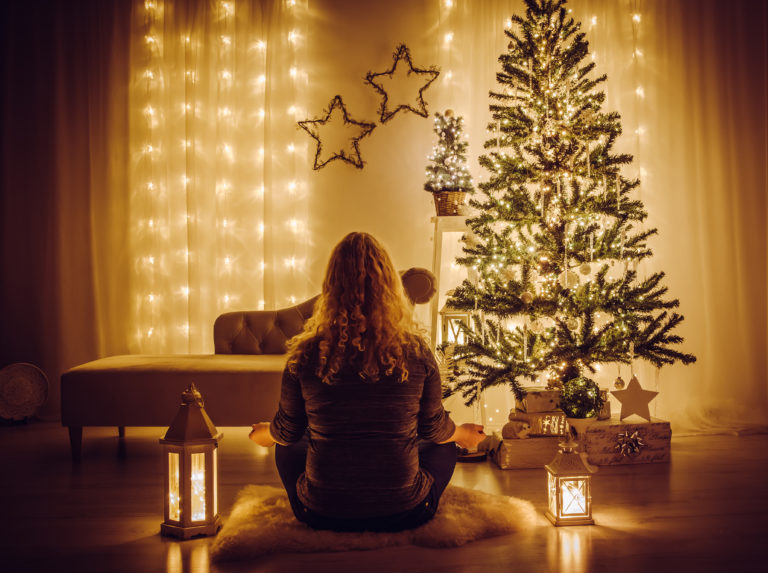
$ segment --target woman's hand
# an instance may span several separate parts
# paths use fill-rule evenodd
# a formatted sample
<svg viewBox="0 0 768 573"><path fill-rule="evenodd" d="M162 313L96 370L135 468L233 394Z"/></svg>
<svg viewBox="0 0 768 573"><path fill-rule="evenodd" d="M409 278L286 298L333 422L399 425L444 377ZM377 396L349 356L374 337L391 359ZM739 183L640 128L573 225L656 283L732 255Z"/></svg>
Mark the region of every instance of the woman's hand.
<svg viewBox="0 0 768 573"><path fill-rule="evenodd" d="M270 422L260 422L262 423L253 424L252 429L248 437L257 444L264 447L271 447L275 442L270 433Z"/></svg>
<svg viewBox="0 0 768 573"><path fill-rule="evenodd" d="M486 437L483 431L484 426L471 423L465 423L456 427L456 431L454 435L455 441L460 447L470 450L475 449Z"/></svg>

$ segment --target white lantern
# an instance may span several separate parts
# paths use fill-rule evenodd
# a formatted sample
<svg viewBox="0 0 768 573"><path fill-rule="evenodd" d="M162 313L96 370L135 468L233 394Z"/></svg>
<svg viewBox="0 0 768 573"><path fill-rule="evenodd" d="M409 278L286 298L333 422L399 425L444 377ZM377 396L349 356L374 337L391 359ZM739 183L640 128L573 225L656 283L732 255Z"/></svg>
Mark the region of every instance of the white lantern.
<svg viewBox="0 0 768 573"><path fill-rule="evenodd" d="M182 404L164 438L160 440L164 451L164 521L161 525L161 534L186 539L193 537L214 534L221 528L221 519L218 513L217 442L222 438L205 411L202 396L192 383L182 394Z"/></svg>
<svg viewBox="0 0 768 573"><path fill-rule="evenodd" d="M462 324L468 329L471 325L471 312L456 309L446 303L444 307L440 310L441 320L442 343L462 345L466 343L466 336Z"/></svg>
<svg viewBox="0 0 768 573"><path fill-rule="evenodd" d="M546 515L555 526L568 525L586 525L595 523L592 517L591 482L591 473L581 457L575 450L577 443L570 441L560 443L560 448L553 461L545 467L548 473L548 507Z"/></svg>

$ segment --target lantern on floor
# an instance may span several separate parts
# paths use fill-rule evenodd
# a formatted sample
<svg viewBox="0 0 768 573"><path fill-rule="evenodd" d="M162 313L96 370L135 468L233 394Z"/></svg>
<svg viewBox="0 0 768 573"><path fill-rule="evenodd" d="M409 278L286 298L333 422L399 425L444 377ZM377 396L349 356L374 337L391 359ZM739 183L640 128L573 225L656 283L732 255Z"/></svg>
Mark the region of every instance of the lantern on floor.
<svg viewBox="0 0 768 573"><path fill-rule="evenodd" d="M441 323L442 343L453 344L466 344L465 332L462 325L468 329L471 325L471 312L459 310L451 306L449 300L440 311ZM449 291L447 294L452 297L453 291Z"/></svg>
<svg viewBox="0 0 768 573"><path fill-rule="evenodd" d="M221 519L218 513L217 484L217 445L222 436L218 431L205 411L202 396L192 383L182 394L182 402L177 414L161 442L164 452L164 521L161 525L161 534L186 539L196 536L215 534L221 526Z"/></svg>
<svg viewBox="0 0 768 573"><path fill-rule="evenodd" d="M593 524L592 513L591 486L591 473L580 455L575 451L577 444L571 440L560 443L559 450L553 461L545 467L548 473L548 507L546 515L555 526L568 525L584 525Z"/></svg>

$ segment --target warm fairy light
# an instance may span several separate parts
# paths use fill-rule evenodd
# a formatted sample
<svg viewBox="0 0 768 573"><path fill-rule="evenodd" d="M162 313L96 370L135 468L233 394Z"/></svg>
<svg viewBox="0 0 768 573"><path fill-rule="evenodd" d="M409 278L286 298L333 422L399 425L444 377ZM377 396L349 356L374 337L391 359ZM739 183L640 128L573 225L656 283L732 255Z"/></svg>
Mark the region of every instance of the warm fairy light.
<svg viewBox="0 0 768 573"><path fill-rule="evenodd" d="M449 32L445 34L444 39L446 44L450 44L453 40L454 36L453 32Z"/></svg>
<svg viewBox="0 0 768 573"><path fill-rule="evenodd" d="M228 46L231 45L231 38L228 36L222 35L221 38L222 45L223 44Z"/></svg>
<svg viewBox="0 0 768 573"><path fill-rule="evenodd" d="M641 15L638 13L634 13L632 17L633 21L637 23L639 23L641 20Z"/></svg>
<svg viewBox="0 0 768 573"><path fill-rule="evenodd" d="M265 50L267 45L265 41L261 40L259 40L256 44L257 49L263 51Z"/></svg>
<svg viewBox="0 0 768 573"><path fill-rule="evenodd" d="M597 24L597 16L592 16L590 21L593 26Z"/></svg>
<svg viewBox="0 0 768 573"><path fill-rule="evenodd" d="M295 43L298 39L298 33L294 30L293 30L288 33L288 41L291 43Z"/></svg>
<svg viewBox="0 0 768 573"><path fill-rule="evenodd" d="M293 78L295 78L297 75L298 71L296 67L294 66L292 66L289 70L289 75Z"/></svg>
<svg viewBox="0 0 768 573"><path fill-rule="evenodd" d="M294 143L290 143L287 147L287 151L290 153L294 153L295 151L295 147Z"/></svg>
<svg viewBox="0 0 768 573"><path fill-rule="evenodd" d="M444 5L447 9L451 9L453 6L453 0L446 0L444 1Z"/></svg>
<svg viewBox="0 0 768 573"><path fill-rule="evenodd" d="M639 97L643 98L645 95L644 89L642 86L638 86L635 91L636 95Z"/></svg>

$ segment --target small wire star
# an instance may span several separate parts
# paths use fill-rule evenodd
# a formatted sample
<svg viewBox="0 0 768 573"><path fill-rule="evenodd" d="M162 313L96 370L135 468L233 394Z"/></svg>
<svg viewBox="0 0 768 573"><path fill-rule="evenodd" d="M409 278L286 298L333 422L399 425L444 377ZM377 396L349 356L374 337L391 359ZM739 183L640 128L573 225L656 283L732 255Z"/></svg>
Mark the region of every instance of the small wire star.
<svg viewBox="0 0 768 573"><path fill-rule="evenodd" d="M409 50L404 44L400 44L396 49L393 55L394 62L391 68L387 71L379 73L368 72L365 79L366 83L372 85L383 97L380 107L380 114L382 123L389 121L398 111L403 110L410 111L422 117L428 117L427 107L422 94L438 76L439 72L436 68L422 69L413 66ZM389 96L385 87L389 83L397 78L398 84L413 83L413 79L417 79L420 85L427 78L425 83L418 89L418 95L415 99L416 107L406 103L398 103L394 109L390 109ZM409 65L407 71L403 66L397 67L402 59ZM415 74L414 78L410 77Z"/></svg>
<svg viewBox="0 0 768 573"><path fill-rule="evenodd" d="M350 117L340 95L336 95L331 102L324 118L320 119L298 121L298 125L317 141L317 146L313 169L318 170L334 160L339 159L351 164L362 170L364 163L360 154L359 141L370 133L375 127L374 123L356 121ZM322 132L324 128L332 128L337 132L342 128L355 131L358 135L348 138L346 143L335 142L335 151L326 158L322 158L323 151ZM343 124L339 125L336 119L340 113L343 119Z"/></svg>

